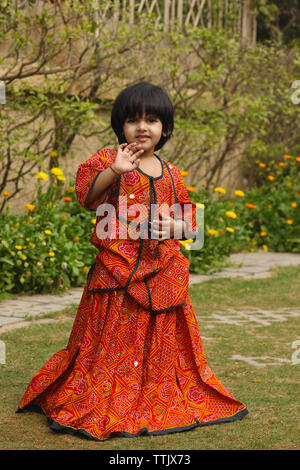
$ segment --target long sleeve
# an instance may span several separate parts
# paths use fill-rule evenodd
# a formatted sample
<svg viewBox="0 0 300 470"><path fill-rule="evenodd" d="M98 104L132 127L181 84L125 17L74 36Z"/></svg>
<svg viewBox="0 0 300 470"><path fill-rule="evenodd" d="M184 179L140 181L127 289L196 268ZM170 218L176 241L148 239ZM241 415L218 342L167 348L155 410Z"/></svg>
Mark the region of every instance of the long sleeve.
<svg viewBox="0 0 300 470"><path fill-rule="evenodd" d="M86 202L99 174L113 162L116 152L115 150L105 149L98 152L80 165L77 171L76 178L75 187L77 199L83 208L89 211L96 211L97 207L106 200L109 192L111 188L108 188L105 194L101 194L93 203L88 206Z"/></svg>

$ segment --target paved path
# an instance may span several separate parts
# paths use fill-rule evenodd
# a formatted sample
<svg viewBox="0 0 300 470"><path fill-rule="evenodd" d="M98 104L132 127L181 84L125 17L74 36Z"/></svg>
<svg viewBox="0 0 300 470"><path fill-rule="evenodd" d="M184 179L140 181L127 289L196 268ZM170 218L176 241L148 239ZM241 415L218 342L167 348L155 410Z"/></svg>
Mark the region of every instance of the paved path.
<svg viewBox="0 0 300 470"><path fill-rule="evenodd" d="M72 288L67 292L56 295L15 296L14 298L0 301L0 333L18 327L22 327L29 324L28 317L43 317L43 314L52 312L59 311L73 304L78 305L82 296L83 288ZM247 279L264 278L270 276L270 269L279 266L300 265L300 254L286 253L272 253L261 251L250 253L240 253L231 255L230 257L236 267L225 268L220 272L210 275L202 275L190 274L190 285L196 284L207 280L228 277L241 277ZM41 322L48 322L54 320L48 319L42 319Z"/></svg>

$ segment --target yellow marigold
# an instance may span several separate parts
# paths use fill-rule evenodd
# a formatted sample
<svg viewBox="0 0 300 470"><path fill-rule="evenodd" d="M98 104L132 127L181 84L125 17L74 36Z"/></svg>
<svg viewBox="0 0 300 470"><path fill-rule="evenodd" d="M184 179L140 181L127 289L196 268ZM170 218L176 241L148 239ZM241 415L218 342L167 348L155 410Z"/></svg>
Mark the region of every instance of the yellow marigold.
<svg viewBox="0 0 300 470"><path fill-rule="evenodd" d="M49 171L56 176L61 176L63 175L63 171L59 168L53 168Z"/></svg>
<svg viewBox="0 0 300 470"><path fill-rule="evenodd" d="M48 230L45 230L44 233L48 235L52 234L52 231Z"/></svg>
<svg viewBox="0 0 300 470"><path fill-rule="evenodd" d="M68 191L70 193L74 192L75 188L73 186L69 186Z"/></svg>
<svg viewBox="0 0 300 470"><path fill-rule="evenodd" d="M187 191L194 192L195 190L195 188L191 186L186 186Z"/></svg>
<svg viewBox="0 0 300 470"><path fill-rule="evenodd" d="M268 250L268 246L264 244L262 245L265 252L269 251Z"/></svg>
<svg viewBox="0 0 300 470"><path fill-rule="evenodd" d="M21 258L24 260L28 259L27 258L27 256L23 254L22 253Z"/></svg>
<svg viewBox="0 0 300 470"><path fill-rule="evenodd" d="M186 250L190 250L191 248L188 240L183 240L181 241L180 239L180 243Z"/></svg>
<svg viewBox="0 0 300 470"><path fill-rule="evenodd" d="M269 175L267 177L270 181L274 181L275 178L273 177L275 176Z"/></svg>
<svg viewBox="0 0 300 470"><path fill-rule="evenodd" d="M264 231L262 231L261 233L260 231L260 236L265 236L268 234Z"/></svg>
<svg viewBox="0 0 300 470"><path fill-rule="evenodd" d="M49 155L51 157L56 157L58 153L57 154L57 150L52 150Z"/></svg>
<svg viewBox="0 0 300 470"><path fill-rule="evenodd" d="M295 208L295 206L296 208L298 204L296 202L292 202L291 205L291 206Z"/></svg>
<svg viewBox="0 0 300 470"><path fill-rule="evenodd" d="M70 202L72 201L72 198L70 197L63 197L63 200Z"/></svg>
<svg viewBox="0 0 300 470"><path fill-rule="evenodd" d="M234 231L234 229L230 227L226 227L226 230L233 233Z"/></svg>
<svg viewBox="0 0 300 470"><path fill-rule="evenodd" d="M283 162L279 162L278 165L284 167L282 166L286 166L287 165Z"/></svg>
<svg viewBox="0 0 300 470"><path fill-rule="evenodd" d="M291 219L287 219L286 222L286 223L290 225L294 223L293 222Z"/></svg>
<svg viewBox="0 0 300 470"><path fill-rule="evenodd" d="M259 163L259 166L263 168L267 166L266 165L265 163Z"/></svg>
<svg viewBox="0 0 300 470"><path fill-rule="evenodd" d="M300 157L296 157L296 161L300 162Z"/></svg>
<svg viewBox="0 0 300 470"><path fill-rule="evenodd" d="M35 247L35 244L31 242L29 242L29 244L31 247Z"/></svg>
<svg viewBox="0 0 300 470"><path fill-rule="evenodd" d="M198 208L203 209L205 208L205 205L201 203L195 203L195 204Z"/></svg>
<svg viewBox="0 0 300 470"><path fill-rule="evenodd" d="M239 190L236 190L234 191L235 195L242 197L245 195L243 191Z"/></svg>
<svg viewBox="0 0 300 470"><path fill-rule="evenodd" d="M293 182L291 181L289 181L288 184L288 186L292 186Z"/></svg>
<svg viewBox="0 0 300 470"><path fill-rule="evenodd" d="M220 229L220 233L223 235L225 232L221 227Z"/></svg>
<svg viewBox="0 0 300 470"><path fill-rule="evenodd" d="M200 184L204 187L206 186L206 182L204 182Z"/></svg>
<svg viewBox="0 0 300 470"><path fill-rule="evenodd" d="M237 216L234 212L230 211L226 211L226 213L225 213L228 217L232 218L236 218Z"/></svg>
<svg viewBox="0 0 300 470"><path fill-rule="evenodd" d="M218 231L213 229L208 229L207 232L211 235L217 236L218 235Z"/></svg>
<svg viewBox="0 0 300 470"><path fill-rule="evenodd" d="M92 223L95 224L96 223L96 219L92 219Z"/></svg>
<svg viewBox="0 0 300 470"><path fill-rule="evenodd" d="M30 211L33 211L35 209L35 205L30 204L26 204L26 208Z"/></svg>
<svg viewBox="0 0 300 470"><path fill-rule="evenodd" d="M187 171L182 170L181 172L181 176L188 176L189 174L189 172Z"/></svg>
<svg viewBox="0 0 300 470"><path fill-rule="evenodd" d="M221 187L217 187L213 189L215 190L213 191L218 192L224 194L226 194L226 189L225 189Z"/></svg>
<svg viewBox="0 0 300 470"><path fill-rule="evenodd" d="M38 172L36 175L36 177L37 179L48 180L48 175L46 173L42 172Z"/></svg>
<svg viewBox="0 0 300 470"><path fill-rule="evenodd" d="M52 251L51 250L48 254L48 256L53 257L55 256L55 253Z"/></svg>
<svg viewBox="0 0 300 470"><path fill-rule="evenodd" d="M255 204L249 203L245 203L245 207L246 206L250 208L255 209L258 207L254 205Z"/></svg>
<svg viewBox="0 0 300 470"><path fill-rule="evenodd" d="M5 190L6 191L2 191L4 192L2 193L4 197L9 197L10 195L10 193L9 192Z"/></svg>
<svg viewBox="0 0 300 470"><path fill-rule="evenodd" d="M83 269L82 269L85 274L87 274L89 272L89 268L85 266L84 265Z"/></svg>
<svg viewBox="0 0 300 470"><path fill-rule="evenodd" d="M285 157L283 158L287 159L291 159L292 157L289 155L287 154L283 156Z"/></svg>
<svg viewBox="0 0 300 470"><path fill-rule="evenodd" d="M67 179L63 176L59 175L57 175L57 180L65 182L66 180Z"/></svg>
<svg viewBox="0 0 300 470"><path fill-rule="evenodd" d="M271 204L268 204L268 207L269 209L273 207L272 206Z"/></svg>
<svg viewBox="0 0 300 470"><path fill-rule="evenodd" d="M23 246L17 245L15 245L15 248L18 250L22 250L23 248Z"/></svg>

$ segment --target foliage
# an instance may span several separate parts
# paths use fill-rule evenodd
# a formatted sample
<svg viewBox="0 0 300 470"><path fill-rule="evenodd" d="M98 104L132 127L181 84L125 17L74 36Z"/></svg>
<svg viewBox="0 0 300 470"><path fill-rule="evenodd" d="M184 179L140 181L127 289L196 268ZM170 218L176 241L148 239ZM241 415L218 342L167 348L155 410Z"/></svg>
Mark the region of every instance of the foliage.
<svg viewBox="0 0 300 470"><path fill-rule="evenodd" d="M215 187L216 197L208 198L205 190L191 193L191 200L204 204L204 244L202 250L193 250L190 242L182 242L184 253L191 262L190 268L192 272L203 273L211 273L217 271L229 254L240 251L253 251L258 248L274 252L300 252L300 157L296 157L286 154L278 164L273 159L267 167L263 162L255 162L260 170L261 186L255 186L245 193L236 187L234 198L227 197L225 188Z"/></svg>
<svg viewBox="0 0 300 470"><path fill-rule="evenodd" d="M254 161L259 158L268 163L269 155L279 159L281 155L289 151L298 154L300 146L298 127L299 107L291 101L293 78L299 76L300 52L296 45L289 49L283 46L258 44L255 49L241 44L238 37L225 31L186 26L183 31L172 30L165 35L160 25L154 28L147 16L137 15L135 25L120 21L117 26L90 2L73 2L67 0L61 3L40 2L41 8L26 3L26 8L15 8L8 2L0 8L0 21L2 25L2 39L7 52L1 60L1 79L6 83L7 103L0 110L0 161L1 167L0 192L9 191L10 197L0 200L0 212L22 191L25 182L38 170L47 170L60 165L64 158L74 156L76 136L99 138L99 147L117 144L110 128L109 115L113 100L122 87L147 79L162 86L169 92L175 107L175 130L171 141L164 149L164 155L182 168L191 170L188 183L199 188L204 181L208 190L221 183L226 171L239 172L242 163L245 189L257 183L258 175ZM201 177L197 176L201 168Z"/></svg>

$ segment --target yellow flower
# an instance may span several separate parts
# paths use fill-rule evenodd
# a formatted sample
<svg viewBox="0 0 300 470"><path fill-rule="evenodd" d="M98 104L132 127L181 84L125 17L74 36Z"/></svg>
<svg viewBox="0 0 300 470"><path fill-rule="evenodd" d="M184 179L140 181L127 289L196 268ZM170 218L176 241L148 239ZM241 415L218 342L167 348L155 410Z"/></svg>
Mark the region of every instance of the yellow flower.
<svg viewBox="0 0 300 470"><path fill-rule="evenodd" d="M267 232L263 231L261 233L260 231L260 236L266 236L267 234Z"/></svg>
<svg viewBox="0 0 300 470"><path fill-rule="evenodd" d="M5 190L6 191L2 191L4 192L2 193L4 197L6 197L10 196L10 193L9 192Z"/></svg>
<svg viewBox="0 0 300 470"><path fill-rule="evenodd" d="M29 242L29 244L31 247L35 247L35 244L31 242Z"/></svg>
<svg viewBox="0 0 300 470"><path fill-rule="evenodd" d="M291 206L295 208L295 206L296 208L298 204L296 202L292 202L291 205Z"/></svg>
<svg viewBox="0 0 300 470"><path fill-rule="evenodd" d="M283 162L279 162L278 165L283 167L283 166L287 165Z"/></svg>
<svg viewBox="0 0 300 470"><path fill-rule="evenodd" d="M29 211L33 211L35 209L35 205L30 204L26 204L26 206L25 206Z"/></svg>
<svg viewBox="0 0 300 470"><path fill-rule="evenodd" d="M15 248L18 250L22 250L23 248L23 246L17 245L15 245Z"/></svg>
<svg viewBox="0 0 300 470"><path fill-rule="evenodd" d="M92 223L95 224L96 223L96 219L92 219Z"/></svg>
<svg viewBox="0 0 300 470"><path fill-rule="evenodd" d="M234 212L230 211L228 211L225 213L228 217L232 218L236 218L237 216Z"/></svg>
<svg viewBox="0 0 300 470"><path fill-rule="evenodd" d="M292 184L292 181L289 181L288 184L288 186L292 186L293 182Z"/></svg>
<svg viewBox="0 0 300 470"><path fill-rule="evenodd" d="M238 196L243 197L245 195L243 191L239 190L235 190L234 193Z"/></svg>
<svg viewBox="0 0 300 470"><path fill-rule="evenodd" d="M22 253L21 258L24 260L28 259L27 258L27 256L23 254Z"/></svg>
<svg viewBox="0 0 300 470"><path fill-rule="evenodd" d="M37 179L48 180L48 175L46 173L42 172L38 172L36 175L36 177Z"/></svg>
<svg viewBox="0 0 300 470"><path fill-rule="evenodd" d="M194 192L195 190L195 188L191 186L186 186L187 191Z"/></svg>
<svg viewBox="0 0 300 470"><path fill-rule="evenodd" d="M63 171L59 168L53 168L49 171L53 174L57 176L61 176L63 175Z"/></svg>
<svg viewBox="0 0 300 470"><path fill-rule="evenodd" d="M268 246L264 244L265 245L262 245L265 252L269 251L268 250Z"/></svg>
<svg viewBox="0 0 300 470"><path fill-rule="evenodd" d="M223 235L225 232L221 227L220 229L220 233Z"/></svg>
<svg viewBox="0 0 300 470"><path fill-rule="evenodd" d="M287 154L283 156L285 157L283 158L287 159L291 159L292 157L289 155Z"/></svg>
<svg viewBox="0 0 300 470"><path fill-rule="evenodd" d="M226 189L225 189L221 187L217 187L213 189L215 190L213 191L221 193L226 194Z"/></svg>
<svg viewBox="0 0 300 470"><path fill-rule="evenodd" d="M207 232L211 235L217 236L218 235L218 231L213 229L209 229Z"/></svg>
<svg viewBox="0 0 300 470"><path fill-rule="evenodd" d="M44 233L48 235L49 235L53 233L49 230L45 230Z"/></svg>
<svg viewBox="0 0 300 470"><path fill-rule="evenodd" d="M57 175L57 180L65 182L63 181L66 181L66 178L63 176Z"/></svg>
<svg viewBox="0 0 300 470"><path fill-rule="evenodd" d="M57 150L52 150L49 155L51 157L56 157L57 155Z"/></svg>
<svg viewBox="0 0 300 470"><path fill-rule="evenodd" d="M55 253L52 251L51 250L48 254L48 256L53 257L55 256Z"/></svg>
<svg viewBox="0 0 300 470"><path fill-rule="evenodd" d="M296 161L300 162L300 157L296 157Z"/></svg>
<svg viewBox="0 0 300 470"><path fill-rule="evenodd" d="M189 174L189 172L187 171L183 171L182 169L181 174L181 176L188 176Z"/></svg>
<svg viewBox="0 0 300 470"><path fill-rule="evenodd" d="M84 268L83 266L83 271L86 275L89 271L89 268L85 266Z"/></svg>
<svg viewBox="0 0 300 470"><path fill-rule="evenodd" d="M181 245L187 250L190 250L191 249L190 244L191 243L193 242L193 239L190 239L186 240L180 240Z"/></svg>
<svg viewBox="0 0 300 470"><path fill-rule="evenodd" d="M205 208L205 205L201 203L195 203L195 204L198 208L203 209Z"/></svg>
<svg viewBox="0 0 300 470"><path fill-rule="evenodd" d="M226 230L233 233L234 231L234 229L230 227L226 227Z"/></svg>
<svg viewBox="0 0 300 470"><path fill-rule="evenodd" d="M275 178L273 177L275 176L269 175L267 177L270 181L274 181Z"/></svg>
<svg viewBox="0 0 300 470"><path fill-rule="evenodd" d="M294 223L293 222L291 219L287 219L286 222L286 223L290 225Z"/></svg>
<svg viewBox="0 0 300 470"><path fill-rule="evenodd" d="M72 186L71 185L68 189L69 194L70 193L74 191L76 189Z"/></svg>
<svg viewBox="0 0 300 470"><path fill-rule="evenodd" d="M263 168L267 166L266 165L265 163L259 163L259 166Z"/></svg>

